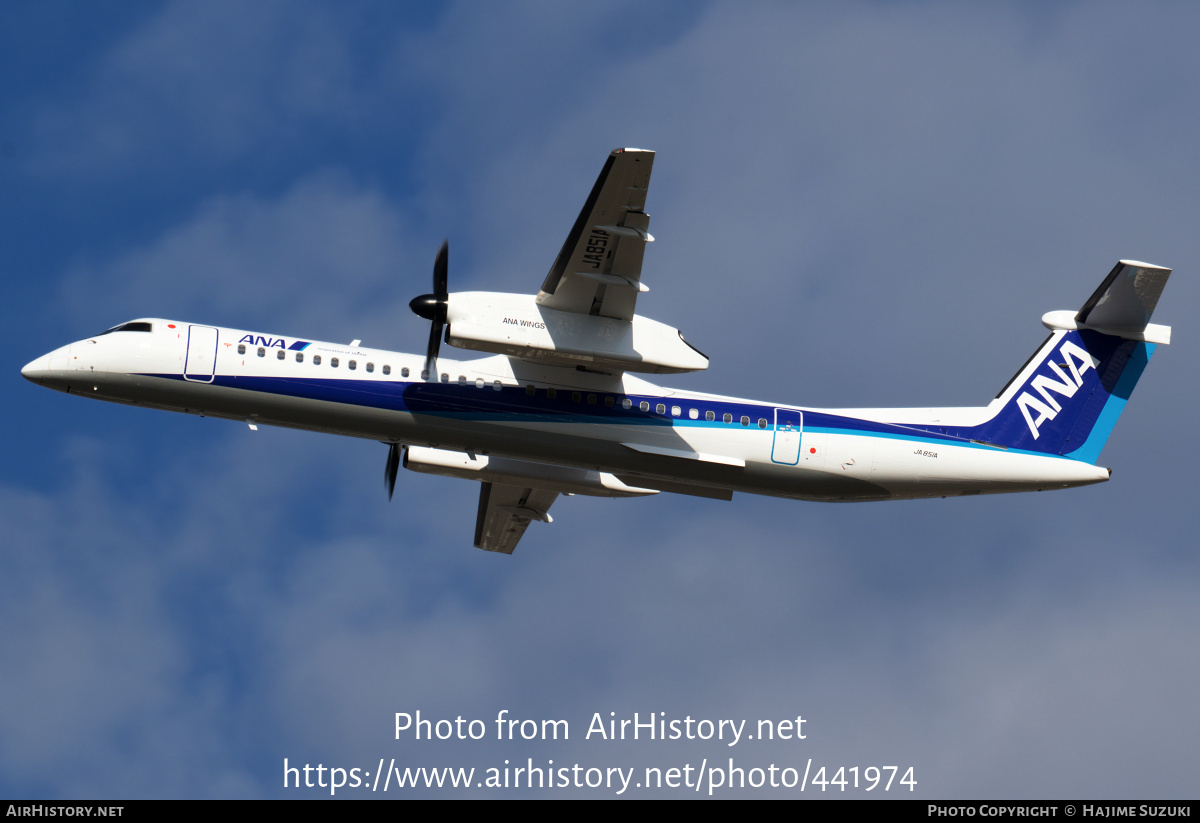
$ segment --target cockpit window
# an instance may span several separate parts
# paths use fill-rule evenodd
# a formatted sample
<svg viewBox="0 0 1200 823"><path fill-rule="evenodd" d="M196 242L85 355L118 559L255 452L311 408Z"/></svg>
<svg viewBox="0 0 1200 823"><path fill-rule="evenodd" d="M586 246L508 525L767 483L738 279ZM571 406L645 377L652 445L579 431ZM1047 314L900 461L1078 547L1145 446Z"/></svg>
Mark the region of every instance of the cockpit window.
<svg viewBox="0 0 1200 823"><path fill-rule="evenodd" d="M152 332L152 326L151 322L137 321L123 324L113 327L96 336L101 336L116 332L128 331L133 332Z"/></svg>

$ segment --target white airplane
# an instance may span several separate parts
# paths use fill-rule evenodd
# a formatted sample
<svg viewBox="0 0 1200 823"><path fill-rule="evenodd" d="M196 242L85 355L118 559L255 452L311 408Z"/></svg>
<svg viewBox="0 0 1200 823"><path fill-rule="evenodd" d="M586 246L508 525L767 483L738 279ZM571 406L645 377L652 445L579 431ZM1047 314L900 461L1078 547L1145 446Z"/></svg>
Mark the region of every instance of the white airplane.
<svg viewBox="0 0 1200 823"><path fill-rule="evenodd" d="M1169 344L1170 328L1148 323L1171 270L1135 261L1120 261L1079 311L1050 312L1041 319L1052 333L989 405L975 408L815 409L658 387L635 375L679 373L705 369L709 360L675 329L635 314L645 244L652 241L644 208L654 153L636 149L613 150L537 296L481 292L448 293L446 244L436 256L432 291L409 305L432 325L425 357L362 347L154 318L133 320L39 357L21 371L27 379L49 388L108 401L223 418L373 439L389 444L385 481L390 499L400 463L410 470L481 481L475 546L511 554L531 520L551 522L549 510L559 493L622 497L671 492L729 501L736 491L815 501L858 501L957 496L1066 488L1107 481L1112 472L1094 463L1157 344ZM446 343L492 355L464 361L438 357L443 331Z"/></svg>

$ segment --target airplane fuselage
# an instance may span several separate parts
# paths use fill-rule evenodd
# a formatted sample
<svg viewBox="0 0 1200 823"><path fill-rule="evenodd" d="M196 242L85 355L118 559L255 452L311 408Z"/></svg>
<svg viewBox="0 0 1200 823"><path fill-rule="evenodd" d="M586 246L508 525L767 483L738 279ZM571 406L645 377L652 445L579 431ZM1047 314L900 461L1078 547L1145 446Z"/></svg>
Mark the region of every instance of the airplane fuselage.
<svg viewBox="0 0 1200 823"><path fill-rule="evenodd" d="M22 374L39 384L73 394L146 407L406 444L415 458L411 468L468 477L478 456L527 474L567 467L586 485L608 477L598 488L620 496L666 491L727 499L732 491L818 501L860 501L1041 490L1107 481L1109 470L1075 459L1008 448L974 439L971 433L996 412L1000 397L989 407L956 409L827 410L662 388L631 374L541 364L501 355L465 361L438 358L437 374L422 380L422 356L152 318L65 346L28 364ZM421 447L462 455L462 469L422 468L417 458ZM547 485L570 491L571 479L560 471Z"/></svg>
<svg viewBox="0 0 1200 823"><path fill-rule="evenodd" d="M1171 328L1149 323L1171 269L1121 259L1078 312L1056 311L1042 316L1050 335L989 405L975 408L817 409L664 388L637 377L706 370L709 360L678 329L635 313L638 296L650 289L641 276L645 247L653 241L645 208L654 152L622 147L611 152L536 295L449 291L449 243L444 241L434 260L430 292L416 296L408 306L430 326L425 358L399 353L218 327L156 319L133 320L40 357L21 370L25 377L48 387L116 402L280 426L372 439L389 444L384 479L390 499L400 468L481 482L474 545L488 551L512 553L531 521L552 522L548 511L560 493L624 497L671 492L725 500L738 492L820 501L864 501L1057 489L1103 482L1111 476L1096 460L1156 346L1169 343ZM442 343L489 355L469 362L438 357Z"/></svg>

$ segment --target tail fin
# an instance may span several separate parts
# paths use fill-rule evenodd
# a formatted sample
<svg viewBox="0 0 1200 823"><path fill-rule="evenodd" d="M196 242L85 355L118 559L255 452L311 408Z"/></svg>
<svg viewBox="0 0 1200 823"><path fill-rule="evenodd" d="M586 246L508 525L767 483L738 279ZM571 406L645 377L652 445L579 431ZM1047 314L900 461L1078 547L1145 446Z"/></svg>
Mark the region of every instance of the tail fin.
<svg viewBox="0 0 1200 823"><path fill-rule="evenodd" d="M1053 333L992 403L997 410L991 419L977 429L979 439L1010 448L1064 456L1094 464L1157 344L1170 343L1170 328L1148 322L1172 270L1135 261L1120 261L1080 310L1051 312L1042 321Z"/></svg>

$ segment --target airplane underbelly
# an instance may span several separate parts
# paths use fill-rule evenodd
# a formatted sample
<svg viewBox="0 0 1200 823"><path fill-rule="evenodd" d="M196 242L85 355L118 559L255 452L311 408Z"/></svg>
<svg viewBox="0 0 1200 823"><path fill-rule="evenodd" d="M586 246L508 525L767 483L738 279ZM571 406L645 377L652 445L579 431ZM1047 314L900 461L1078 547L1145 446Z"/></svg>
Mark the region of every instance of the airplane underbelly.
<svg viewBox="0 0 1200 823"><path fill-rule="evenodd" d="M898 498L953 496L1060 488L1102 482L1108 478L1107 471L1082 462L1053 456L1035 455L981 446L962 446L903 440L881 440L876 449L872 478Z"/></svg>
<svg viewBox="0 0 1200 823"><path fill-rule="evenodd" d="M856 435L829 434L825 451L824 469L830 474L869 482L874 479L873 466L875 456L876 438Z"/></svg>
<svg viewBox="0 0 1200 823"><path fill-rule="evenodd" d="M775 441L770 431L733 429L706 434L660 425L581 423L577 421L515 420L501 416L472 418L457 414L416 413L386 407L380 400L364 405L215 384L162 376L105 374L102 391L105 398L152 407L363 438L453 449L609 472L627 478L652 478L702 489L718 489L810 500L878 500L893 496L871 475L872 438L803 433L795 466L772 461ZM629 444L648 444L661 453L640 451ZM712 459L703 459L703 449L713 449Z"/></svg>

